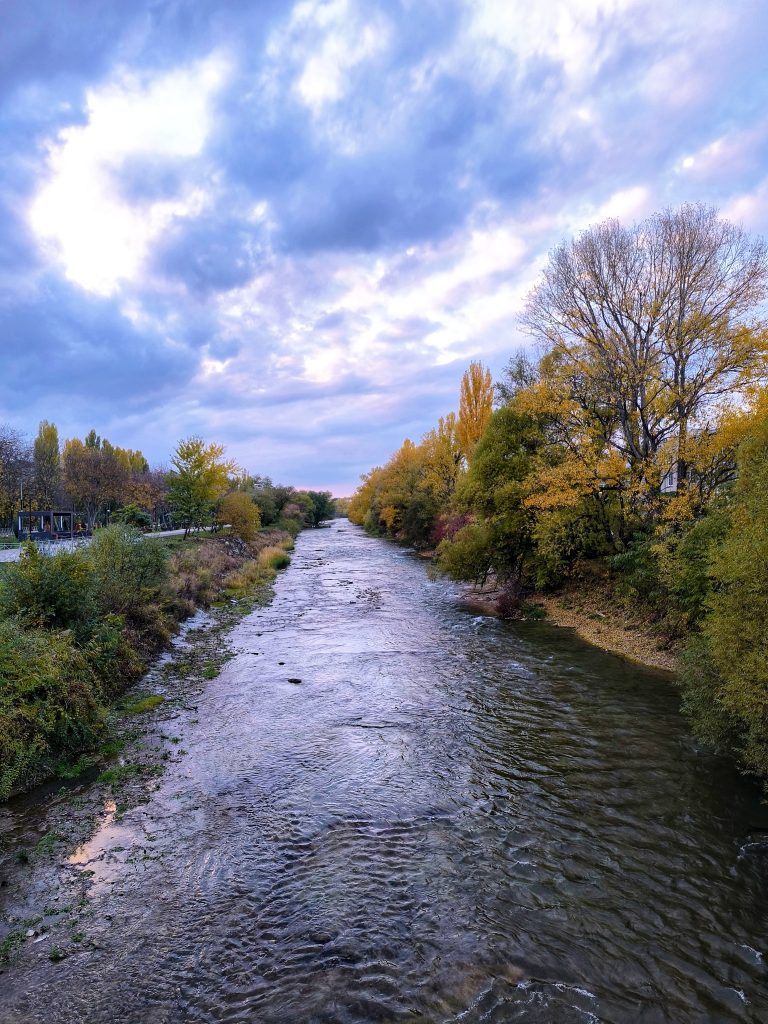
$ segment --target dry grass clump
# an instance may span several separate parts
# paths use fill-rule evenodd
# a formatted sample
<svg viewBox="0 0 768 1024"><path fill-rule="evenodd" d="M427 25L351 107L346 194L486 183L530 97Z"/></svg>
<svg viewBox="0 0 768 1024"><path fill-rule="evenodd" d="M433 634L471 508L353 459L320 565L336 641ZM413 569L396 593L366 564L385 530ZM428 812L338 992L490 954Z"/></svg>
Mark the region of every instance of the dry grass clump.
<svg viewBox="0 0 768 1024"><path fill-rule="evenodd" d="M231 537L206 540L181 549L173 554L170 561L170 582L174 607L178 618L184 618L185 605L189 607L186 614L191 614L195 606L209 606L223 593L230 597L243 596L255 588L270 583L278 570L286 567L291 560L287 553L295 545L290 534L276 531L265 534L259 534L248 544L239 539Z"/></svg>
<svg viewBox="0 0 768 1024"><path fill-rule="evenodd" d="M227 550L225 546L214 540L198 543L193 547L183 549L173 554L170 561L171 588L176 598L193 606L197 605L208 606L215 600L219 591L225 586L229 576L239 568L242 560Z"/></svg>
<svg viewBox="0 0 768 1024"><path fill-rule="evenodd" d="M268 584L274 579L277 571L286 567L290 562L290 557L287 551L293 547L293 539L289 536L280 539L279 544L274 544L275 537L268 538L273 541L259 550L257 558L245 562L238 571L231 574L226 581L227 593L232 596L240 596L247 593L255 587Z"/></svg>

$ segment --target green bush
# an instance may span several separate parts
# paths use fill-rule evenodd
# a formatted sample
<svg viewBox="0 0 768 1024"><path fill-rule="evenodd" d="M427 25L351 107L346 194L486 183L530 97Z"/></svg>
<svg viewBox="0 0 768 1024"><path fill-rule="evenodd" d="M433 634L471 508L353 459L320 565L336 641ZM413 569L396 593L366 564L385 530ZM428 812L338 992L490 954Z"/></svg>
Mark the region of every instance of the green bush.
<svg viewBox="0 0 768 1024"><path fill-rule="evenodd" d="M715 666L709 644L704 636L696 634L690 640L682 659L680 678L682 690L682 709L690 721L695 735L702 743L719 752L732 752L741 746L744 729L737 716L728 707L724 701L724 680Z"/></svg>
<svg viewBox="0 0 768 1024"><path fill-rule="evenodd" d="M100 680L86 652L78 648L72 632L27 627L17 619L0 620L0 799L4 799L42 768L51 767L63 756L68 756L95 743L103 733L105 725L105 709L102 701Z"/></svg>
<svg viewBox="0 0 768 1024"><path fill-rule="evenodd" d="M34 544L26 543L18 562L7 566L0 580L0 618L16 617L25 628L72 629L80 639L87 637L96 617L96 607L94 593L94 573L91 559L85 551L62 551L50 556L44 556Z"/></svg>
<svg viewBox="0 0 768 1024"><path fill-rule="evenodd" d="M144 531L150 530L152 523L152 519L149 513L135 504L129 504L113 512L111 516L111 524L129 526Z"/></svg>
<svg viewBox="0 0 768 1024"><path fill-rule="evenodd" d="M609 563L615 582L616 590L620 596L630 601L639 601L651 607L660 608L666 606L665 589L662 582L659 561L652 541L647 537L637 539L631 542L625 551L612 557Z"/></svg>
<svg viewBox="0 0 768 1024"><path fill-rule="evenodd" d="M540 511L536 517L532 532L534 547L531 562L531 572L537 589L549 589L559 585L577 560L604 556L608 554L604 530L593 508L585 501L573 508Z"/></svg>
<svg viewBox="0 0 768 1024"><path fill-rule="evenodd" d="M473 523L459 530L453 538L442 540L437 549L437 557L439 568L455 579L468 582L484 582L493 567L494 539L489 526Z"/></svg>
<svg viewBox="0 0 768 1024"><path fill-rule="evenodd" d="M711 524L708 530L715 535L707 545L712 590L706 600L708 612L702 623L702 638L689 648L684 671L684 707L697 734L715 746L730 750L738 756L743 766L768 780L768 575L768 419L759 424L753 435L741 446L738 457L739 474L730 507L727 526ZM724 537L717 543L721 529Z"/></svg>
<svg viewBox="0 0 768 1024"><path fill-rule="evenodd" d="M712 590L711 563L714 554L726 535L729 524L729 514L725 507L716 507L691 525L674 545L660 555L661 577L669 597L670 619L680 615L685 625L697 625L703 618L707 609L707 602Z"/></svg>
<svg viewBox="0 0 768 1024"><path fill-rule="evenodd" d="M124 526L112 526L98 532L88 550L88 558L92 568L96 599L101 612L122 615L129 619L138 619L143 609L157 601L168 580L168 553L159 541L144 539L140 531Z"/></svg>

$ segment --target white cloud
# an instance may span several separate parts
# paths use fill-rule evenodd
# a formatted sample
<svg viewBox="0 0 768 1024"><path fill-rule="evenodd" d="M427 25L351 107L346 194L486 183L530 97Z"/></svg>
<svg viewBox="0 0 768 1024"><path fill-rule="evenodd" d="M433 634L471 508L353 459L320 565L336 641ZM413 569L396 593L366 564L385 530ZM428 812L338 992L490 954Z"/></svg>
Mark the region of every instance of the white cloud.
<svg viewBox="0 0 768 1024"><path fill-rule="evenodd" d="M266 53L271 62L272 72L265 75L263 85L268 91L274 88L275 80L287 66L292 70L293 89L301 101L318 117L323 116L327 108L344 99L348 92L350 74L356 67L385 50L390 40L389 26L382 16L363 12L351 0L304 0L294 7L287 25L274 31L267 43Z"/></svg>
<svg viewBox="0 0 768 1024"><path fill-rule="evenodd" d="M65 129L50 150L48 179L38 193L30 210L30 222L37 236L63 266L66 277L90 291L106 295L116 290L120 281L137 277L149 244L174 217L199 210L206 200L203 192L189 188L173 200L130 204L117 194L110 176L128 157L188 158L198 155L203 149L211 124L211 100L225 79L226 65L218 55L192 66L145 82L127 74L87 96L87 124Z"/></svg>
<svg viewBox="0 0 768 1024"><path fill-rule="evenodd" d="M696 179L730 180L744 174L760 164L768 141L768 119L761 119L759 122L746 128L722 134L697 150L686 155L678 164L678 171Z"/></svg>
<svg viewBox="0 0 768 1024"><path fill-rule="evenodd" d="M484 41L513 52L523 59L535 56L545 56L561 64L570 80L581 81L591 78L597 69L601 36L598 30L601 23L629 8L638 6L641 0L550 0L546 3L532 3L528 0L478 0L470 5L472 32Z"/></svg>
<svg viewBox="0 0 768 1024"><path fill-rule="evenodd" d="M735 196L721 208L721 215L726 219L742 225L748 230L764 232L768 230L768 177L756 187L750 191Z"/></svg>

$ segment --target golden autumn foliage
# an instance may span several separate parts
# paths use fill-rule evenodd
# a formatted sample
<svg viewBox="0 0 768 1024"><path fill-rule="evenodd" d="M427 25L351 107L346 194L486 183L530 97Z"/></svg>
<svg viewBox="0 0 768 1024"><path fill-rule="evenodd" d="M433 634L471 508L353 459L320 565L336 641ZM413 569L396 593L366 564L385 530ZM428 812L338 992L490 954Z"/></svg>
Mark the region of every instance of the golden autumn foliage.
<svg viewBox="0 0 768 1024"><path fill-rule="evenodd" d="M260 526L260 515L259 510L250 496L241 491L232 491L223 498L218 513L218 520L221 525L230 525L234 533L247 543L251 543L255 538Z"/></svg>
<svg viewBox="0 0 768 1024"><path fill-rule="evenodd" d="M684 706L701 740L735 753L746 766L768 778L768 702L764 664L768 626L766 481L768 477L768 329L758 314L768 294L768 248L704 206L682 206L630 227L608 220L555 249L528 301L523 323L539 344L538 362L518 352L496 389L501 406L494 414L490 372L474 361L461 380L458 415L442 418L417 446L409 441L383 466L367 475L351 503L351 517L369 529L412 544L437 546L438 564L457 579L483 581L492 576L503 589L504 614L514 613L527 592L596 574L609 580L617 601L643 610L679 649L690 641Z"/></svg>
<svg viewBox="0 0 768 1024"><path fill-rule="evenodd" d="M459 410L456 426L456 437L458 446L467 462L471 461L472 455L491 417L493 406L493 386L490 370L484 368L482 362L472 361L463 376L460 387Z"/></svg>

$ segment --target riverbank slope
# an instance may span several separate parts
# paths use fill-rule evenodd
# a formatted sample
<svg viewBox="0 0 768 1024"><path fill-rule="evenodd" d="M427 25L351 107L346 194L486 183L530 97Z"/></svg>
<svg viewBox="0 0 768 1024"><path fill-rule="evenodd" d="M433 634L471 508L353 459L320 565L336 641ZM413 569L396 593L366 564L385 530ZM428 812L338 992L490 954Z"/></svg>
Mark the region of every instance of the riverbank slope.
<svg viewBox="0 0 768 1024"><path fill-rule="evenodd" d="M673 674L679 670L677 647L669 636L640 605L630 608L620 600L605 581L592 580L585 582L575 582L557 592L549 594L540 593L532 595L523 606L531 611L539 609L553 625L574 630L579 637L601 649L642 665ZM499 617L499 600L504 594L494 582L482 586L466 585L463 599L465 604L483 614Z"/></svg>

